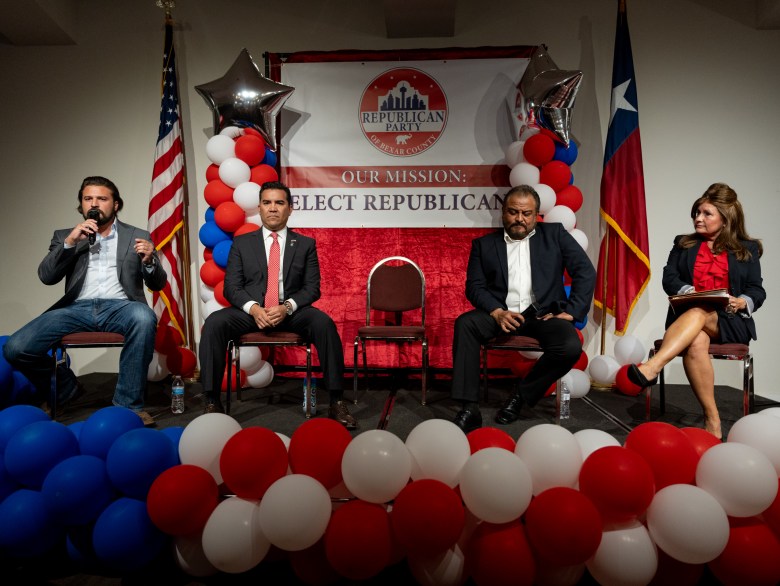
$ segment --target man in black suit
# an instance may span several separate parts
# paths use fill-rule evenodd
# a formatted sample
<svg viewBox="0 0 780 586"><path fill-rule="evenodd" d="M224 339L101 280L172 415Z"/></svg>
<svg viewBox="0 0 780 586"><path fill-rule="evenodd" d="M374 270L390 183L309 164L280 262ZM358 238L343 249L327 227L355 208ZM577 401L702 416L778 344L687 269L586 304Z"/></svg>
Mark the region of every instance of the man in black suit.
<svg viewBox="0 0 780 586"><path fill-rule="evenodd" d="M120 357L118 378L112 403L135 410L146 426L155 425L153 417L143 410L148 368L153 356L157 319L144 294L144 285L153 291L161 290L167 282L167 275L157 258L156 250L148 232L122 222L116 216L123 206L123 201L115 184L105 177L93 176L84 179L78 193L78 211L84 219L74 227L55 231L47 254L38 267L38 276L44 284L53 285L65 278L65 293L56 303L9 338L4 348L5 358L27 376L40 396L47 396L50 388L52 359L46 352L66 334L81 332L110 332L122 334L125 340ZM66 365L58 369L58 403L66 403L81 389L75 375Z"/></svg>
<svg viewBox="0 0 780 586"><path fill-rule="evenodd" d="M219 397L226 361L227 342L247 332L274 328L297 333L311 340L317 351L323 371L322 385L330 394L329 416L351 430L357 426L343 399L343 346L334 322L329 316L311 305L320 297L320 272L315 240L287 229L287 221L292 212L292 200L289 188L281 182L267 182L261 186L259 211L263 225L262 229L235 238L230 251L224 283L224 295L232 305L209 315L203 327L199 352L203 388L209 398L204 412L223 412ZM268 286L269 266L274 267L274 247L279 251L276 257L279 269L278 286Z"/></svg>
<svg viewBox="0 0 780 586"><path fill-rule="evenodd" d="M479 405L480 344L501 333L533 337L539 340L544 352L530 371L519 383L517 391L496 414L496 421L503 425L517 420L523 405L533 406L545 393L552 383L568 372L580 357L582 348L573 323L584 319L588 313L595 285L595 269L582 248L560 223L537 224L540 202L538 194L531 186L520 185L507 192L502 209L503 230L473 240L467 271L466 296L476 309L458 316L454 328L452 397L463 404L454 421L466 433L483 425ZM570 295L567 299L563 280L565 270L572 278Z"/></svg>

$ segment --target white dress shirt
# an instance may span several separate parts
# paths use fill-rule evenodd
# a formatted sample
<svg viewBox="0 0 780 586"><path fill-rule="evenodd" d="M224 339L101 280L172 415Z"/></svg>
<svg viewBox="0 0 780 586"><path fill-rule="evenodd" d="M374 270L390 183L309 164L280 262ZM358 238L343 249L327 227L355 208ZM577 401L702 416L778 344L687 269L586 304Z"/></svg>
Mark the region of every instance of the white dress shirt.
<svg viewBox="0 0 780 586"><path fill-rule="evenodd" d="M531 305L535 301L532 288L532 280L530 256L530 239L536 234L534 229L526 237L520 240L514 240L504 231L504 238L507 250L508 272L508 291L506 299L507 308L511 311L521 312Z"/></svg>

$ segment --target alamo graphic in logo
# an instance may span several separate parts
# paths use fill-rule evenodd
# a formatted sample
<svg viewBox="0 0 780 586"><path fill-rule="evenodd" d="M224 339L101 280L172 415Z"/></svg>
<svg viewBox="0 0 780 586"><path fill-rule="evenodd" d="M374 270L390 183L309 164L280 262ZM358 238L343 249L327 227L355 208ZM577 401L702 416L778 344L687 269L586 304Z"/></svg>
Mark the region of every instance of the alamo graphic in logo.
<svg viewBox="0 0 780 586"><path fill-rule="evenodd" d="M374 147L387 154L402 157L418 155L431 147L440 137L446 125L448 112L446 96L437 81L422 71L410 68L399 68L386 71L374 79L366 88L361 99L360 108L360 122L364 134Z"/></svg>

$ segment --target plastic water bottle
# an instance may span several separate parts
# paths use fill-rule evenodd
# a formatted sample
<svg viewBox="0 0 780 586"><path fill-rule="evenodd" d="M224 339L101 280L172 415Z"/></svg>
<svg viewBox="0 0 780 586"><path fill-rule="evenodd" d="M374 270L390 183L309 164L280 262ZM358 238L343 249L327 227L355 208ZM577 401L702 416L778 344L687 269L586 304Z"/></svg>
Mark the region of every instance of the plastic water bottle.
<svg viewBox="0 0 780 586"><path fill-rule="evenodd" d="M184 401L185 397L185 386L182 377L178 375L175 375L172 382L171 393L171 409L172 413L177 414L183 413L185 409L185 405Z"/></svg>
<svg viewBox="0 0 780 586"><path fill-rule="evenodd" d="M570 391L565 381L561 381L560 388L559 415L559 420L570 419L570 400L571 398Z"/></svg>
<svg viewBox="0 0 780 586"><path fill-rule="evenodd" d="M312 377L311 380L311 414L316 414L316 401L317 379ZM303 382L303 411L305 415L307 408L307 381L308 379L304 377Z"/></svg>

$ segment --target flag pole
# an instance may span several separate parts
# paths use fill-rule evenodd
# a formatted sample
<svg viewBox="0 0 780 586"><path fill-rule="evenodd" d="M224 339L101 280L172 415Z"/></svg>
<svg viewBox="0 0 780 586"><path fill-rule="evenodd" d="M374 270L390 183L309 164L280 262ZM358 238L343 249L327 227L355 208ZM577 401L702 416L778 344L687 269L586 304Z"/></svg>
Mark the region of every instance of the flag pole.
<svg viewBox="0 0 780 586"><path fill-rule="evenodd" d="M606 339L606 324L607 308L608 304L607 300L609 265L610 235L610 227L608 223L606 227L604 256L602 280L602 293L601 297L602 301L601 328L600 345L600 354L605 355Z"/></svg>

